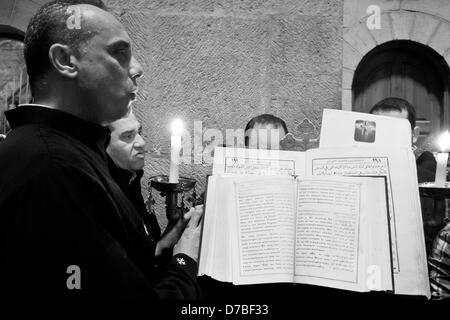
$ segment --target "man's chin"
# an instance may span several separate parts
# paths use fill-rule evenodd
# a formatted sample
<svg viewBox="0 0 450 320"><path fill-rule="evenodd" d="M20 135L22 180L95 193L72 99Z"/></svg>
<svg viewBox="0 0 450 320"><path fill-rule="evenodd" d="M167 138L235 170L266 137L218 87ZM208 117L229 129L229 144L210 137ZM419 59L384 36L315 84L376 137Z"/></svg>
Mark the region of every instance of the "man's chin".
<svg viewBox="0 0 450 320"><path fill-rule="evenodd" d="M145 165L145 160L142 158L135 158L133 164L133 169L135 169L135 171L138 171L143 169Z"/></svg>
<svg viewBox="0 0 450 320"><path fill-rule="evenodd" d="M143 164L142 166L138 165L139 166L135 166L133 169L134 172L136 172L140 171L144 169L144 168Z"/></svg>
<svg viewBox="0 0 450 320"><path fill-rule="evenodd" d="M129 103L125 105L120 107L117 107L114 113L110 115L106 121L104 122L109 123L110 123L120 119L123 118L128 115L131 109L131 103Z"/></svg>

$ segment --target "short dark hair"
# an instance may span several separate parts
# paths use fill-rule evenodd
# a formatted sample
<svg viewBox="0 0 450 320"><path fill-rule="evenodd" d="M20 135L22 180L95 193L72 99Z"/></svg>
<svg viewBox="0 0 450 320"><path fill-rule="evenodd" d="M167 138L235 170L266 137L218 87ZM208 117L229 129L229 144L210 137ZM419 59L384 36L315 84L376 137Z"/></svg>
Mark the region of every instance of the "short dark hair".
<svg viewBox="0 0 450 320"><path fill-rule="evenodd" d="M416 122L416 112L414 107L407 101L403 99L399 98L389 97L391 98L386 98L380 101L374 105L371 109L369 113L373 114L374 112L379 111L395 111L402 112L404 109L407 113L407 118L411 125L412 129L414 129Z"/></svg>
<svg viewBox="0 0 450 320"><path fill-rule="evenodd" d="M248 130L253 129L256 124L272 124L274 128L283 128L287 135L288 131L285 121L280 118L275 116L271 114L261 114L251 119L247 124L245 128L245 134ZM245 146L248 146L249 142L249 138L246 134L245 136Z"/></svg>
<svg viewBox="0 0 450 320"><path fill-rule="evenodd" d="M101 0L56 0L43 5L31 19L26 32L24 42L24 55L31 89L33 94L37 84L50 69L50 62L48 56L49 48L55 43L70 44L74 50L78 50L80 43L89 40L95 34L88 28L71 29L67 28L67 20L69 17L67 11L70 5L87 4L92 5L104 10L108 9Z"/></svg>

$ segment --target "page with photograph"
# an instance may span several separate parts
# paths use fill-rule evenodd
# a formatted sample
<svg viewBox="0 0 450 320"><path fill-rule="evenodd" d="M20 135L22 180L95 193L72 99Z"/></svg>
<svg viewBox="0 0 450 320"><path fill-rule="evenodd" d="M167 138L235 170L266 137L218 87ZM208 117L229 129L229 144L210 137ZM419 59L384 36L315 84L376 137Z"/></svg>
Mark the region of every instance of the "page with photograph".
<svg viewBox="0 0 450 320"><path fill-rule="evenodd" d="M372 114L355 112L332 109L324 109L323 112L319 148L338 147L356 147L360 146L367 147L407 147L411 148L411 125L407 119L403 119Z"/></svg>

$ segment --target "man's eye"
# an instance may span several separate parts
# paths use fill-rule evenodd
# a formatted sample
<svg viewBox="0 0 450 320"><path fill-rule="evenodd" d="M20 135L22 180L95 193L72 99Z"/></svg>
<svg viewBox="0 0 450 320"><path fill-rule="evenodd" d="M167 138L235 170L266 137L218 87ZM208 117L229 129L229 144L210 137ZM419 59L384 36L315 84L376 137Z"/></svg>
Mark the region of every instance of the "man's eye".
<svg viewBox="0 0 450 320"><path fill-rule="evenodd" d="M127 49L119 49L114 51L115 56L119 59L117 60L123 61L127 60L129 56L129 50Z"/></svg>
<svg viewBox="0 0 450 320"><path fill-rule="evenodd" d="M132 133L127 133L129 134L125 134L121 136L122 140L127 141L132 140L134 136Z"/></svg>

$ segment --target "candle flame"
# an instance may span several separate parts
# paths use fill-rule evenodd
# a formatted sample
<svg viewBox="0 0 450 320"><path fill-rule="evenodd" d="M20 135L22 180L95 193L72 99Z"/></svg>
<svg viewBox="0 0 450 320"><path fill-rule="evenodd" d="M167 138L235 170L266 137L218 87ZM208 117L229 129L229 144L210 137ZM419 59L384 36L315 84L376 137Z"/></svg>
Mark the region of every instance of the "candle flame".
<svg viewBox="0 0 450 320"><path fill-rule="evenodd" d="M438 139L437 142L442 152L446 151L450 146L450 134L448 130L447 131L441 134Z"/></svg>
<svg viewBox="0 0 450 320"><path fill-rule="evenodd" d="M183 123L180 119L176 119L172 122L171 126L171 130L173 135L181 135L181 134L183 130Z"/></svg>

